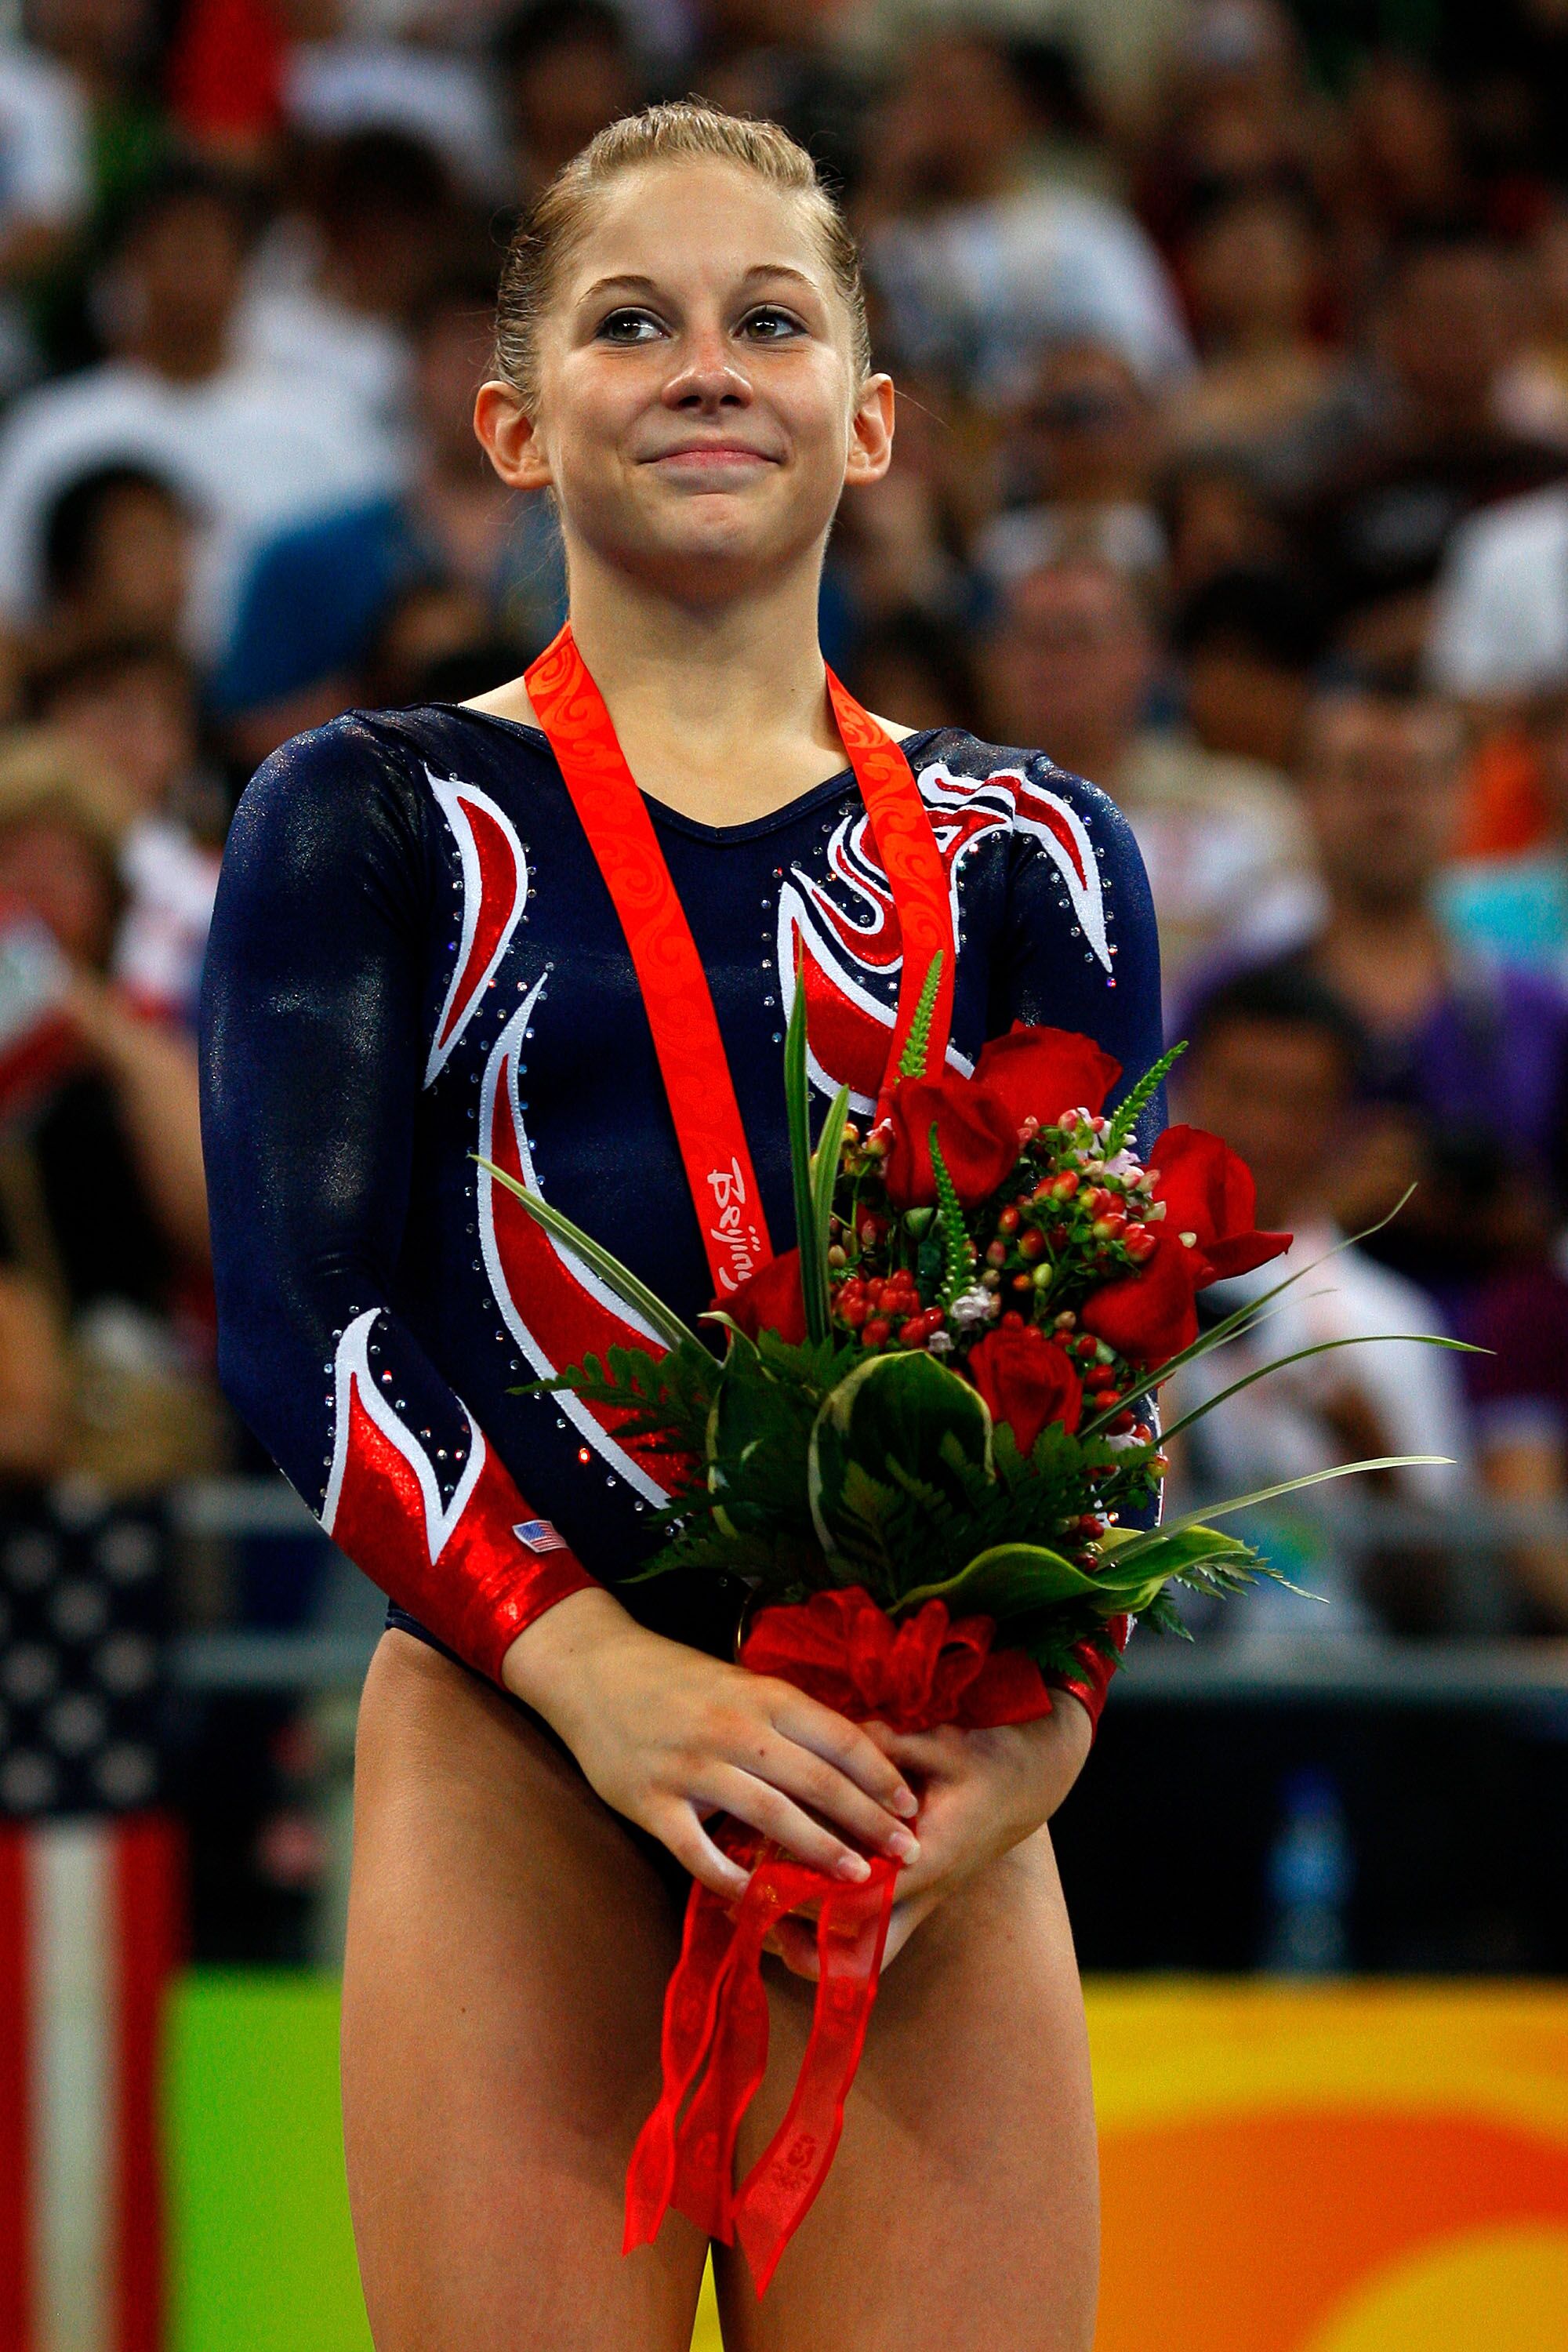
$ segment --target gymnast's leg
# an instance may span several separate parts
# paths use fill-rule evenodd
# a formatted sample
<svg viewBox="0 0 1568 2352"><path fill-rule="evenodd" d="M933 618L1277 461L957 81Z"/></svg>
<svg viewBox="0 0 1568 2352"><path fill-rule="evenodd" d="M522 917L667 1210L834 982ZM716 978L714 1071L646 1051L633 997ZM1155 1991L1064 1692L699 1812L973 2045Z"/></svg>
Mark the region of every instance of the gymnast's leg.
<svg viewBox="0 0 1568 2352"><path fill-rule="evenodd" d="M626 2157L657 2093L662 1997L679 1949L679 1909L645 1854L560 1752L514 1706L437 1652L395 1631L382 1640L362 1700L356 1771L353 1870L344 1980L342 2063L346 2152L356 2242L376 2352L688 2352L706 2246L688 2222L672 2216L655 2248L628 2262L620 2254Z"/></svg>

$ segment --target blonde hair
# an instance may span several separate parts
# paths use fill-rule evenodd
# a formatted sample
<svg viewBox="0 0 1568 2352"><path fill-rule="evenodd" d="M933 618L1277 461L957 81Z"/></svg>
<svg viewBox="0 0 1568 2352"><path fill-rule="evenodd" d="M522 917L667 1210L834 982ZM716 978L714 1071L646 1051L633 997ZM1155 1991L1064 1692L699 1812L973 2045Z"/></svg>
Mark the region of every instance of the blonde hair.
<svg viewBox="0 0 1568 2352"><path fill-rule="evenodd" d="M721 161L734 164L803 203L837 289L849 313L852 355L858 383L870 372L870 345L858 252L841 209L820 180L809 153L778 125L729 114L690 100L657 105L607 125L554 177L513 236L501 270L496 310L495 367L531 410L538 398L538 347L541 324L552 302L561 262L587 227L594 201L618 176L647 165L677 161Z"/></svg>

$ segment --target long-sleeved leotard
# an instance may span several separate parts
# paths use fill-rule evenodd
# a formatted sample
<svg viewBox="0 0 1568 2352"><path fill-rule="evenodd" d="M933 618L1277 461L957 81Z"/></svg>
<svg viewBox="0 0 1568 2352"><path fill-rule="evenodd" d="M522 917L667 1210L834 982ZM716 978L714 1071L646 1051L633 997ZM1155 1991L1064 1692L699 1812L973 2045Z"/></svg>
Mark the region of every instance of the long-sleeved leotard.
<svg viewBox="0 0 1568 2352"><path fill-rule="evenodd" d="M476 1163L487 1157L581 1222L688 1318L710 1301L708 1262L626 940L547 743L534 729L450 706L346 718L284 747L250 782L231 829L208 953L204 1000L205 1129L226 1390L342 1548L411 1616L492 1678L510 1642L549 1606L592 1581L618 1587L648 1554L647 1510L664 1498L658 1462L616 1440L614 1419L569 1396L515 1392L584 1353L650 1336ZM1104 795L1033 755L941 730L906 742L951 879L958 950L951 1061L961 1069L1016 1019L1091 1033L1134 1078L1161 1051L1157 950L1148 887L1128 827ZM800 950L815 1086L849 1085L868 1110L886 1061L900 970L899 927L858 789L846 772L757 823L716 830L650 803L659 838L708 975L774 1246L788 1246L794 1216L782 1076L782 1041ZM621 1593L643 1621L715 1641L662 1577Z"/></svg>

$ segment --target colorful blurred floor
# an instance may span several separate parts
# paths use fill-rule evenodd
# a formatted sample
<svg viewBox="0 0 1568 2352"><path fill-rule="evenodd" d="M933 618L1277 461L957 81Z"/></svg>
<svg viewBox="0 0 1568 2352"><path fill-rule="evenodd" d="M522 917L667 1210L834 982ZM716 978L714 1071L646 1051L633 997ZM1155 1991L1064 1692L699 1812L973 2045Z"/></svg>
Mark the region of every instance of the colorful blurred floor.
<svg viewBox="0 0 1568 2352"><path fill-rule="evenodd" d="M1106 2260L1099 2352L1561 2352L1568 2338L1568 1991L1553 1989L1099 1983L1089 1994L1105 2185ZM336 1985L300 1976L201 1974L180 1990L171 2050L170 2126L176 2255L173 2352L370 2352L350 2244L336 2109ZM692 2352L719 2352L717 2325L706 2305Z"/></svg>

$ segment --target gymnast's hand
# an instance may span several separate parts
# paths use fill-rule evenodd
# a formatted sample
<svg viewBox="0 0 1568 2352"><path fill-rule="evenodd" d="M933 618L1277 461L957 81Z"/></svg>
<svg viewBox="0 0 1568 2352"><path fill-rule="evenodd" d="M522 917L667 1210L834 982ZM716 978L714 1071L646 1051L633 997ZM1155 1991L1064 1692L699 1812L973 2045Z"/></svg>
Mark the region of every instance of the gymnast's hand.
<svg viewBox="0 0 1568 2352"><path fill-rule="evenodd" d="M1053 1713L1037 1722L976 1732L947 1727L920 1734L896 1734L879 1723L868 1726L868 1734L920 1790L920 1856L900 1873L883 1962L889 1965L922 1920L963 1881L1038 1830L1064 1801L1086 1762L1093 1735L1089 1712L1068 1694L1053 1694ZM794 1916L780 1923L769 1942L795 1973L814 1979L817 1974L815 1924Z"/></svg>
<svg viewBox="0 0 1568 2352"><path fill-rule="evenodd" d="M722 1853L703 1829L704 1820L726 1811L811 1865L852 1883L869 1875L864 1852L884 1852L907 1864L918 1863L921 1846L904 1825L918 1805L898 1762L864 1730L784 1682L731 1665L640 1627L606 1590L576 1592L550 1610L513 1643L501 1665L505 1686L542 1715L570 1748L593 1788L607 1803L660 1840L695 1878L726 1897L742 1894L749 1874Z"/></svg>

